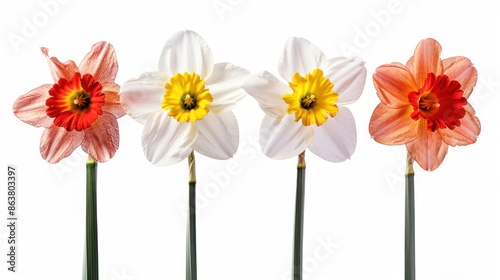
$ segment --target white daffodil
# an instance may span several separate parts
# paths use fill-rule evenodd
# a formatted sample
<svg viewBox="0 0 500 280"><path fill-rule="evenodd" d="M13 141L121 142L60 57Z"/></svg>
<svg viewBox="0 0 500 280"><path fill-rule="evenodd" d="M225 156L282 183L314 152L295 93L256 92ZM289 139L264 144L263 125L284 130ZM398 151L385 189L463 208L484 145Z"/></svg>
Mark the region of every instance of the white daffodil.
<svg viewBox="0 0 500 280"><path fill-rule="evenodd" d="M156 165L172 165L184 159L194 150L209 157L217 159L227 159L233 156L237 149L239 140L239 133L237 121L231 110L245 95L241 87L243 81L251 75L247 70L229 63L222 63L214 64L212 54L207 44L202 37L192 31L181 31L172 36L165 44L160 58L157 72L150 72L142 74L139 78L129 80L123 84L120 93L122 106L131 117L144 125L142 140L143 149L147 159Z"/></svg>
<svg viewBox="0 0 500 280"><path fill-rule="evenodd" d="M339 58L327 59L320 49L307 40L300 38L290 38L286 43L279 62L279 74L288 82L288 86L267 71L251 76L243 85L244 90L255 98L266 115L262 123L260 131L260 144L263 151L267 156L276 159L285 159L296 156L308 148L315 154L328 161L339 162L346 160L353 154L356 144L356 129L354 119L349 109L343 106L358 100L363 90L366 78L366 69L363 61L359 58Z"/></svg>

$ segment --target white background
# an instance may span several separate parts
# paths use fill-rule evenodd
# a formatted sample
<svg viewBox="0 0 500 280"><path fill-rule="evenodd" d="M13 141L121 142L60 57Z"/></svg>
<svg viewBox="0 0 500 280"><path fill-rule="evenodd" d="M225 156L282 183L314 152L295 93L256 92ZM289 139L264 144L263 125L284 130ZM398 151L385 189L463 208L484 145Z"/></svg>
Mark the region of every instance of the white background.
<svg viewBox="0 0 500 280"><path fill-rule="evenodd" d="M17 97L42 84L53 83L40 47L49 47L51 55L78 63L96 41L107 40L115 46L119 63L118 84L155 68L164 42L177 30L191 29L202 35L210 46L216 62L230 61L255 73L265 70L277 74L277 62L286 39L291 36L304 37L316 44L328 57L356 55L365 59L368 73L365 89L360 99L350 106L357 123L358 143L352 159L342 163L328 163L310 153L306 153L307 167L304 255L306 279L375 280L403 280L404 189L403 172L406 153L403 146L385 146L372 141L368 132L369 118L378 101L371 76L377 66L396 61L405 63L420 40L429 37L437 39L443 47L442 58L460 55L470 58L478 69L479 81L469 101L473 105L482 124L480 138L474 145L452 148L437 171L427 172L416 166L416 255L418 280L500 280L500 194L497 174L499 170L500 119L498 114L500 83L499 5L493 1L441 2L430 0L324 1L207 0L203 1L136 1L26 0L1 2L1 66L2 87L0 101L2 187L0 193L0 279L81 279L84 234L85 176L85 155L79 149L70 157L54 165L44 162L39 153L39 141L42 131L20 121L12 113L12 105ZM198 187L198 279L240 279L285 280L291 271L296 159L278 161L266 158L255 144L263 113L253 98L248 97L235 109L240 125L240 149L231 161L218 161L197 155ZM119 119L121 141L117 155L98 167L98 188L100 278L106 280L184 279L186 215L183 211L187 201L187 162L167 167L154 167L143 156L140 140L142 126L127 116ZM18 168L18 273L7 272L6 165L13 164Z"/></svg>

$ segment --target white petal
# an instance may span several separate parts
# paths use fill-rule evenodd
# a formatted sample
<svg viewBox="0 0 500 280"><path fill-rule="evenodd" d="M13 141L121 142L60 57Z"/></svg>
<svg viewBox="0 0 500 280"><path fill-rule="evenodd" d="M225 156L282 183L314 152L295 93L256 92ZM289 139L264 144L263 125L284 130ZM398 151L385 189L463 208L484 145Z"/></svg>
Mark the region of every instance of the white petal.
<svg viewBox="0 0 500 280"><path fill-rule="evenodd" d="M292 92L291 88L280 81L275 76L268 72L264 71L256 75L253 75L248 78L243 85L243 89L249 94L256 99L262 110L268 115L273 118L282 118L286 113L287 105L282 98L283 95Z"/></svg>
<svg viewBox="0 0 500 280"><path fill-rule="evenodd" d="M339 107L339 111L334 118L330 118L322 125L318 127L314 125L314 139L309 148L313 153L328 161L335 162L340 162L350 158L354 151L355 150L357 138L355 122L351 112L345 107Z"/></svg>
<svg viewBox="0 0 500 280"><path fill-rule="evenodd" d="M161 107L165 90L164 86L167 81L167 74L160 72L149 72L141 75L139 78L126 81L122 86L120 90L120 101L123 108L132 118L141 123L144 124L149 115L153 112L161 110Z"/></svg>
<svg viewBox="0 0 500 280"><path fill-rule="evenodd" d="M189 30L181 31L173 35L166 43L162 51L159 62L158 70L165 72L170 76L172 76L177 73L192 72L199 74L202 79L206 79L211 75L214 65L213 56L207 44L201 36L194 32Z"/></svg>
<svg viewBox="0 0 500 280"><path fill-rule="evenodd" d="M293 76L297 72L303 76L317 68L327 60L326 58L320 49L306 39L292 37L286 43L278 65L280 75L287 81L291 81Z"/></svg>
<svg viewBox="0 0 500 280"><path fill-rule="evenodd" d="M236 117L231 111L228 111L220 114L209 112L202 120L194 122L198 130L198 136L195 145L195 150L204 155L216 159L227 159L232 157L236 153L239 142L239 130Z"/></svg>
<svg viewBox="0 0 500 280"><path fill-rule="evenodd" d="M262 122L260 132L260 144L264 154L274 159L286 159L297 155L305 150L312 141L314 132L312 127L303 126L301 122L295 122L293 114L289 114L284 117L285 118L279 119L272 118L266 115Z"/></svg>
<svg viewBox="0 0 500 280"><path fill-rule="evenodd" d="M143 150L147 159L154 164L159 166L175 164L186 158L193 149L193 145L197 136L197 129L192 123L186 122L180 123L172 117L168 116L168 112L160 109L159 111L152 113L145 123L142 139Z"/></svg>
<svg viewBox="0 0 500 280"><path fill-rule="evenodd" d="M210 77L206 81L206 85L213 97L213 101L210 105L210 109L215 112L219 112L233 109L235 105L243 99L246 95L244 91L241 87L244 81L250 76L250 72L243 68L234 65L230 63L220 63L215 64L214 69Z"/></svg>
<svg viewBox="0 0 500 280"><path fill-rule="evenodd" d="M358 100L364 88L367 72L364 65L365 63L362 59L354 57L355 58L348 58L340 57L338 58L330 59L323 68L326 77L330 79L330 81L334 83L334 91L339 94L338 104L348 104Z"/></svg>

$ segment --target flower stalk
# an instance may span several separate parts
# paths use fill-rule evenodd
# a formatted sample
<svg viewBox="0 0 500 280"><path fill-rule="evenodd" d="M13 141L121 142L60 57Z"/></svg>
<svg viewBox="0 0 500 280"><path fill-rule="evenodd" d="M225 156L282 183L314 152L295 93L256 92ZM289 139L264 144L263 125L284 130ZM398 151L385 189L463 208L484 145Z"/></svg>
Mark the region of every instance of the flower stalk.
<svg viewBox="0 0 500 280"><path fill-rule="evenodd" d="M414 180L413 159L408 152L407 158L407 162L405 176L405 280L415 280L415 220L414 197Z"/></svg>
<svg viewBox="0 0 500 280"><path fill-rule="evenodd" d="M187 239L186 237L187 245L186 274L186 280L197 280L197 268L196 245L196 180L195 163L194 150L188 155L189 177L189 203L188 220Z"/></svg>
<svg viewBox="0 0 500 280"><path fill-rule="evenodd" d="M86 235L85 244L84 263L83 280L99 280L98 257L98 238L97 215L97 196L96 192L97 180L97 163L93 157L89 155L86 165Z"/></svg>
<svg viewBox="0 0 500 280"><path fill-rule="evenodd" d="M302 280L302 275L303 239L304 210L305 179L305 169L306 165L305 160L305 151L304 151L298 155L297 174L297 184L296 197L295 214L294 237L293 264L293 269L292 273L293 277L293 280Z"/></svg>

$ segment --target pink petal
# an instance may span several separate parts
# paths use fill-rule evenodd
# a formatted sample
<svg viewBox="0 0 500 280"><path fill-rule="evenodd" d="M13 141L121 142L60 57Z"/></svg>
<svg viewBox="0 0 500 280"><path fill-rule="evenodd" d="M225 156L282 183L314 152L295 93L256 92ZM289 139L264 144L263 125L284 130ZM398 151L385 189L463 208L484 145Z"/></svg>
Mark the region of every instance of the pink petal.
<svg viewBox="0 0 500 280"><path fill-rule="evenodd" d="M126 114L120 102L120 96L118 93L120 89L120 85L113 83L105 83L101 85L103 86L103 92L105 95L105 102L103 106L102 105L102 110L105 112L109 112L115 116L115 118L119 118Z"/></svg>
<svg viewBox="0 0 500 280"><path fill-rule="evenodd" d="M473 89L476 84L478 77L476 68L472 64L470 60L464 57L452 57L447 59L443 60L444 74L448 76L452 80L458 81L462 85L461 89L464 91L463 96L467 98L469 97Z"/></svg>
<svg viewBox="0 0 500 280"><path fill-rule="evenodd" d="M413 120L410 116L413 110L411 106L395 109L380 103L375 109L372 115L369 125L369 131L374 140L380 143L388 145L399 145L408 143L416 139L418 131L418 121Z"/></svg>
<svg viewBox="0 0 500 280"><path fill-rule="evenodd" d="M71 131L68 131L64 128L56 126L51 127L46 129L42 135L40 146L40 152L43 158L50 163L57 163L62 159L69 156L82 142L84 137L84 132L80 132L75 130Z"/></svg>
<svg viewBox="0 0 500 280"><path fill-rule="evenodd" d="M43 85L38 87L19 97L15 102L13 108L14 113L18 118L27 123L36 127L45 127L47 128L53 125L53 119L47 116L46 111L47 107L45 103L49 96L48 92L52 87L52 85Z"/></svg>
<svg viewBox="0 0 500 280"><path fill-rule="evenodd" d="M428 130L426 122L422 121L419 126L419 130L418 137L412 142L406 144L408 150L412 158L424 169L428 171L433 171L441 164L444 159L448 149L448 145L442 140L439 133Z"/></svg>
<svg viewBox="0 0 500 280"><path fill-rule="evenodd" d="M481 126L478 118L474 116L475 114L473 109L469 104L463 108L467 111L465 117L461 119L461 125L452 130L450 129L439 129L438 131L442 138L447 144L452 146L461 145L468 145L476 142L481 129Z"/></svg>
<svg viewBox="0 0 500 280"><path fill-rule="evenodd" d="M69 80L73 77L75 72L79 72L79 70L74 61L70 60L63 63L59 61L56 57L49 57L49 53L48 55L49 50L46 48L42 47L41 49L44 56L46 56L49 66L52 75L55 83L57 83L60 78L64 78L68 80Z"/></svg>
<svg viewBox="0 0 500 280"><path fill-rule="evenodd" d="M112 45L107 42L98 42L92 46L91 50L84 58L80 64L79 70L83 74L92 74L96 81L101 83L110 82L114 82L117 74L118 69L118 65L116 57L115 51Z"/></svg>
<svg viewBox="0 0 500 280"><path fill-rule="evenodd" d="M415 78L416 83L419 88L423 86L428 73L434 73L437 75L441 75L443 72L443 66L442 62L440 58L441 51L441 47L439 43L434 39L428 38L420 41L415 50L414 55L408 62L406 66L407 66Z"/></svg>
<svg viewBox="0 0 500 280"><path fill-rule="evenodd" d="M414 78L408 69L403 65L399 63L385 64L377 68L375 73L373 76L374 85L377 90L377 94L381 101L383 103L393 108L401 108L409 105L408 94L413 91L417 91L419 89L415 82Z"/></svg>
<svg viewBox="0 0 500 280"><path fill-rule="evenodd" d="M99 162L104 162L113 157L119 146L119 134L118 123L115 117L111 114L107 113L103 113L92 125L89 129L84 130L85 136L81 145L83 150Z"/></svg>

